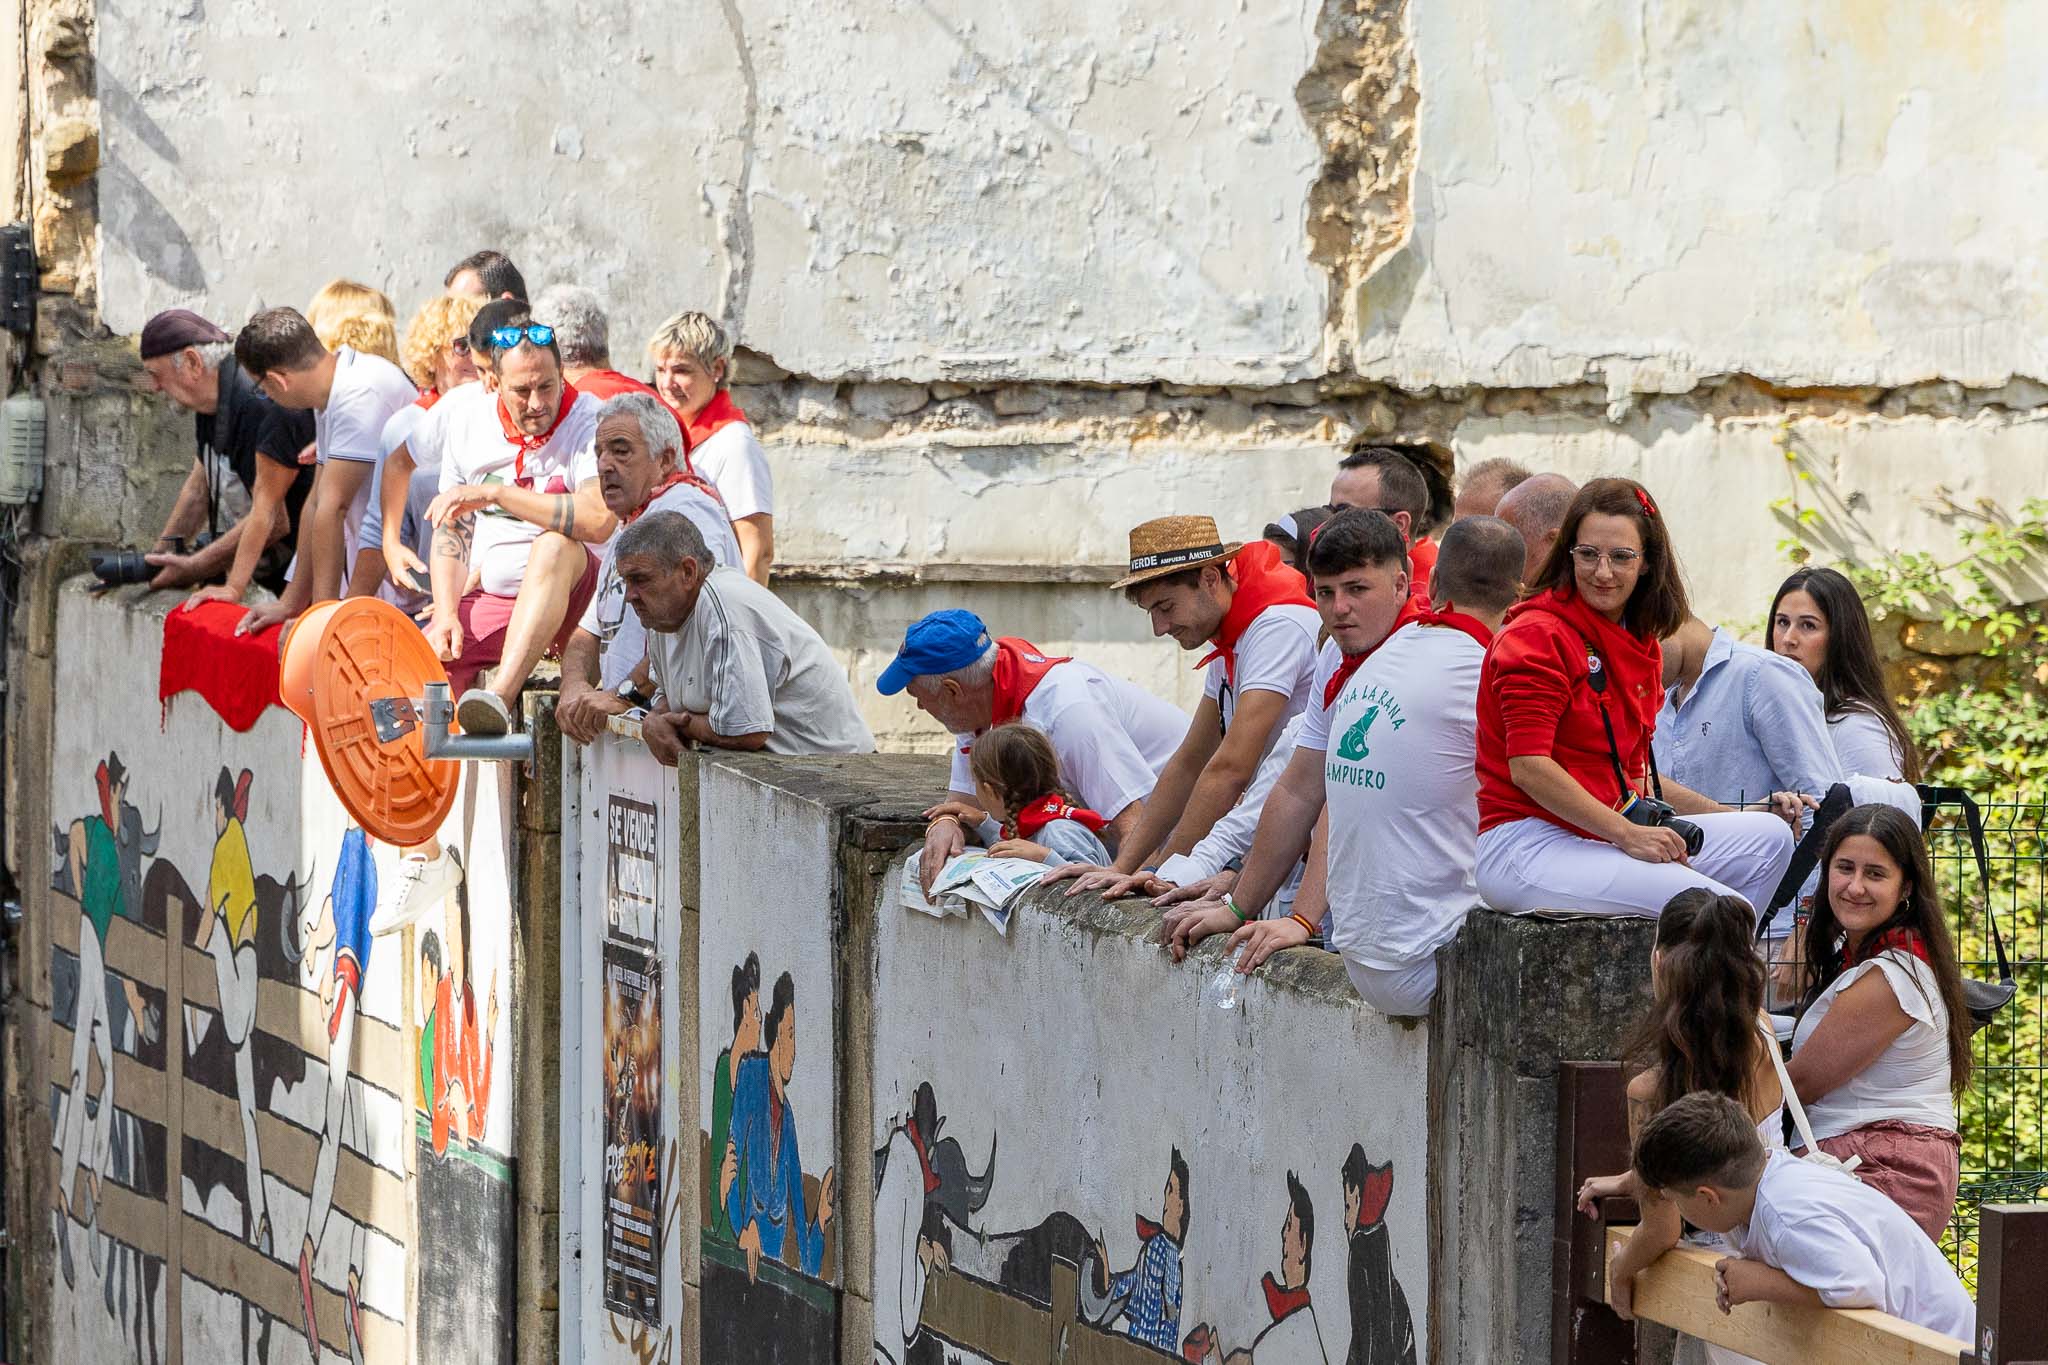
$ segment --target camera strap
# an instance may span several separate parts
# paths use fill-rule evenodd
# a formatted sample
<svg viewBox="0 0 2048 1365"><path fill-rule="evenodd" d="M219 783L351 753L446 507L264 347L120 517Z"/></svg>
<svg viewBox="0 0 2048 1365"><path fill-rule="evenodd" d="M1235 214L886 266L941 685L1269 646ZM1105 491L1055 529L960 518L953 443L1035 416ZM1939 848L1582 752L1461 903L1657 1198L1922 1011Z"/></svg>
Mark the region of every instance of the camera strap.
<svg viewBox="0 0 2048 1365"><path fill-rule="evenodd" d="M1633 793L1634 789L1627 777L1619 755L1618 746L1605 699L1608 683L1604 663L1596 648L1581 634L1587 650L1588 686L1594 695L1600 714L1613 770L1624 797ZM1662 801L1663 795L1652 744L1649 755L1649 774L1655 799Z"/></svg>

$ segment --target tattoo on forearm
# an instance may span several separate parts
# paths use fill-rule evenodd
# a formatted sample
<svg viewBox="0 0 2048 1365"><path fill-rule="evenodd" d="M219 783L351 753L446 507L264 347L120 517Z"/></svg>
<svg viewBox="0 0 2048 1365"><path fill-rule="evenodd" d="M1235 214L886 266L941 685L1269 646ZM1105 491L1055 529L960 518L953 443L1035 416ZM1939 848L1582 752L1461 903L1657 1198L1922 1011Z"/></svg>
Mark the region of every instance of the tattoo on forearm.
<svg viewBox="0 0 2048 1365"><path fill-rule="evenodd" d="M446 524L436 529L433 541L433 553L438 556L446 556L468 562L474 530L474 517L472 513L449 519Z"/></svg>
<svg viewBox="0 0 2048 1365"><path fill-rule="evenodd" d="M553 497L549 520L548 529L566 535L570 534L575 522L575 507L573 495L564 494Z"/></svg>

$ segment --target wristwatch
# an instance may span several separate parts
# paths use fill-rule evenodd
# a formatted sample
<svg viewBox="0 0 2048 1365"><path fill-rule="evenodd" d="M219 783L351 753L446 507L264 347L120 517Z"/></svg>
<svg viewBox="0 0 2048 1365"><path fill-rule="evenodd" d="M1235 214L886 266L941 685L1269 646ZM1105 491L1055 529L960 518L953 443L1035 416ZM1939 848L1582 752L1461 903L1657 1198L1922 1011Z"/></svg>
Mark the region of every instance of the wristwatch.
<svg viewBox="0 0 2048 1365"><path fill-rule="evenodd" d="M632 678L628 677L615 688L617 696L628 702L630 706L643 710L652 709L653 698L636 687Z"/></svg>

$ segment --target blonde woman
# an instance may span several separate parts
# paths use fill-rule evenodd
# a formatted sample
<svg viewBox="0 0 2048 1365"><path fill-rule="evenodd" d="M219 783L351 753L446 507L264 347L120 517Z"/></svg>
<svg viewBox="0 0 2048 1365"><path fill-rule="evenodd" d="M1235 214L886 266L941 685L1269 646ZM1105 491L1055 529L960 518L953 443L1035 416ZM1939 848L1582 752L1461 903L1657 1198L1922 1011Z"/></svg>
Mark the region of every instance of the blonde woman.
<svg viewBox="0 0 2048 1365"><path fill-rule="evenodd" d="M729 514L740 547L747 576L765 586L774 560L773 483L766 456L744 412L733 401L728 390L734 341L727 329L704 313L686 311L666 320L647 344L657 392L681 418L687 440L687 454L697 473L714 485Z"/></svg>
<svg viewBox="0 0 2048 1365"><path fill-rule="evenodd" d="M332 280L312 298L305 315L323 345L332 350L344 345L362 354L375 355L395 365L399 364L394 308L386 295L372 287L344 279Z"/></svg>
<svg viewBox="0 0 2048 1365"><path fill-rule="evenodd" d="M375 475L347 595L379 594L412 612L427 606L425 561L432 532L423 515L438 489L439 451L429 451L424 461L410 443L427 411L451 393L480 379L466 332L481 306L474 298L443 295L427 300L408 323L401 358L406 373L422 389L418 402L395 413L383 428L381 460Z"/></svg>

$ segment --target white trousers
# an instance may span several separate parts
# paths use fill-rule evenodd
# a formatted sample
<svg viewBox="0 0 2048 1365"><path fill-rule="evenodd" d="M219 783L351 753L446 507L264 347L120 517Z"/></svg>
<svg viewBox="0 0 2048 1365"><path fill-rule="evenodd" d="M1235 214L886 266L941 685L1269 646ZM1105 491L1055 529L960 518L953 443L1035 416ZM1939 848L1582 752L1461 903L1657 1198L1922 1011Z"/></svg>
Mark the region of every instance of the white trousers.
<svg viewBox="0 0 2048 1365"><path fill-rule="evenodd" d="M1477 886L1485 905L1514 914L1543 910L1600 915L1656 916L1675 894L1696 887L1739 896L1755 908L1767 905L1790 860L1795 842L1787 822L1769 812L1732 812L1685 817L1700 827L1705 837L1701 852L1686 863L1651 864L1634 859L1613 844L1581 837L1549 821L1531 817L1498 826L1480 835L1477 851Z"/></svg>
<svg viewBox="0 0 2048 1365"><path fill-rule="evenodd" d="M90 1058L98 1057L102 1079L92 1133L91 1168L104 1180L111 1147L111 1123L115 1106L114 1054L110 1028L103 949L90 917L81 913L78 954L78 974L71 1069L60 1138L60 1191L75 1212L74 1182L83 1157Z"/></svg>
<svg viewBox="0 0 2048 1365"><path fill-rule="evenodd" d="M258 987L257 955L253 941L235 945L225 919L217 915L205 949L214 962L224 1036L233 1050L238 1102L244 1137L245 1188L251 1237L261 1238L261 1226L267 1216L267 1203L256 1123L256 1091L250 1035L257 1009Z"/></svg>
<svg viewBox="0 0 2048 1365"><path fill-rule="evenodd" d="M318 1249L331 1210L333 1193L348 1106L348 1079L358 1004L356 991L344 983L336 982L340 993L339 1024L332 1040L327 1060L327 1078L323 1124L310 1195L306 1234Z"/></svg>
<svg viewBox="0 0 2048 1365"><path fill-rule="evenodd" d="M1418 961L1399 968L1375 967L1345 959L1347 973L1361 998L1375 1009L1393 1017L1417 1017L1427 1015L1438 984L1438 972L1434 953Z"/></svg>

